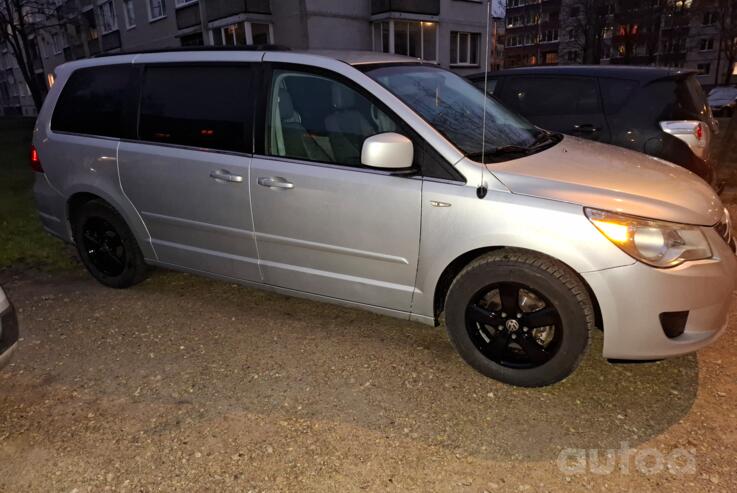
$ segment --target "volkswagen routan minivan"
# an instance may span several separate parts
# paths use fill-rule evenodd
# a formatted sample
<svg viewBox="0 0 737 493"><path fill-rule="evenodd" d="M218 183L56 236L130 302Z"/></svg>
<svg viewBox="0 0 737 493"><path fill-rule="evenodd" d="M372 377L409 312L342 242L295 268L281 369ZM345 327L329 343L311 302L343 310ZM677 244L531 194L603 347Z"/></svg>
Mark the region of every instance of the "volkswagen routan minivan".
<svg viewBox="0 0 737 493"><path fill-rule="evenodd" d="M62 64L36 123L31 159L40 218L48 232L76 245L80 258L93 277L107 286L124 289L143 280L150 266L161 266L358 308L436 326L444 322L451 342L465 361L484 375L515 385L541 386L562 380L574 370L587 349L592 329L603 329L603 356L610 359L649 360L691 352L717 339L725 327L737 273L730 217L711 188L692 173L667 162L625 149L544 131L504 108L456 74L409 58L358 52L306 53L271 50L202 50L119 55Z"/></svg>

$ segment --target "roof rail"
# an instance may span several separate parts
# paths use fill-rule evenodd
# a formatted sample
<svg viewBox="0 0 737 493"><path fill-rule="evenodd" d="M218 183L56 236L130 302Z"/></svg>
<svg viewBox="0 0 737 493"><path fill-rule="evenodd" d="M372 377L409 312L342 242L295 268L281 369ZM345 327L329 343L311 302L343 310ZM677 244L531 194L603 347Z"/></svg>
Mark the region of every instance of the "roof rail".
<svg viewBox="0 0 737 493"><path fill-rule="evenodd" d="M238 51L290 51L290 48L282 45L270 44L259 44L257 45L227 46L189 46L144 50L122 51L111 53L109 52L96 54L91 58L99 58L123 55L152 54L158 53L195 52L226 51L240 52Z"/></svg>

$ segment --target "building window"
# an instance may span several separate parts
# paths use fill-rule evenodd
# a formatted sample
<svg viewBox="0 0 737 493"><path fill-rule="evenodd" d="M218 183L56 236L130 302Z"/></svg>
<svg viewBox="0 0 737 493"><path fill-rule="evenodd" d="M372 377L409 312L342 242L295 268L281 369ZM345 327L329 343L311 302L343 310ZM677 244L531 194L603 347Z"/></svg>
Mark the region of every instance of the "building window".
<svg viewBox="0 0 737 493"><path fill-rule="evenodd" d="M544 63L547 64L551 65L559 63L558 62L558 53L556 52L546 52L544 55Z"/></svg>
<svg viewBox="0 0 737 493"><path fill-rule="evenodd" d="M558 31L557 29L553 29L551 30L547 30L542 33L540 41L541 43L556 42L558 41Z"/></svg>
<svg viewBox="0 0 737 493"><path fill-rule="evenodd" d="M701 64L697 64L697 69L700 73L702 75L709 75L710 73L711 64L709 63L699 63Z"/></svg>
<svg viewBox="0 0 737 493"><path fill-rule="evenodd" d="M706 26L709 25L713 25L717 23L718 17L718 13L716 12L704 12L702 21L702 25Z"/></svg>
<svg viewBox="0 0 737 493"><path fill-rule="evenodd" d="M700 50L702 51L706 51L713 50L714 46L714 39L712 38L708 38L704 39L700 39Z"/></svg>
<svg viewBox="0 0 737 493"><path fill-rule="evenodd" d="M178 7L184 6L190 4L194 3L198 0L175 0L175 6Z"/></svg>
<svg viewBox="0 0 737 493"><path fill-rule="evenodd" d="M480 33L459 32L451 31L450 54L450 64L454 65L479 66Z"/></svg>
<svg viewBox="0 0 737 493"><path fill-rule="evenodd" d="M123 5L124 12L126 24L126 27L129 29L135 27L136 23L134 6L132 0L124 0Z"/></svg>
<svg viewBox="0 0 737 493"><path fill-rule="evenodd" d="M154 21L166 17L166 11L165 4L164 0L148 0L149 21Z"/></svg>
<svg viewBox="0 0 737 493"><path fill-rule="evenodd" d="M99 10L103 34L105 34L115 30L117 30L117 20L115 14L113 2L112 0L107 1L99 5Z"/></svg>
<svg viewBox="0 0 737 493"><path fill-rule="evenodd" d="M51 34L51 42L54 55L55 54L59 54L62 52L63 46L61 34L57 32Z"/></svg>
<svg viewBox="0 0 737 493"><path fill-rule="evenodd" d="M184 35L180 37L180 44L182 47L191 46L203 46L204 42L203 37L201 32L193 33L192 34Z"/></svg>
<svg viewBox="0 0 737 493"><path fill-rule="evenodd" d="M273 44L273 29L271 24L263 23L240 22L216 29L212 31L212 36L213 44L217 46L229 46L260 45Z"/></svg>
<svg viewBox="0 0 737 493"><path fill-rule="evenodd" d="M387 21L374 23L372 29L373 51L398 54L422 59L426 61L437 62L437 23L430 22L391 20Z"/></svg>

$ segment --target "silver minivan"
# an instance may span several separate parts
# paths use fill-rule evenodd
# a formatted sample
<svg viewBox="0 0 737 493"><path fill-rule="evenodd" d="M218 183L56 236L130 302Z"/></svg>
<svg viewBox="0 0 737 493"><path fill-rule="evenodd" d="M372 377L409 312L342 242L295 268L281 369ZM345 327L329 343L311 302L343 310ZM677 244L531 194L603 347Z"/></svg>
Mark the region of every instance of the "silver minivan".
<svg viewBox="0 0 737 493"><path fill-rule="evenodd" d="M35 193L42 223L50 233L75 244L82 262L100 283L120 289L144 280L149 266L161 266L358 308L436 326L444 320L451 342L466 362L483 374L514 385L541 386L559 381L573 372L587 349L592 329L603 329L603 357L647 361L691 352L717 339L725 327L737 273L730 217L709 185L681 167L628 150L543 131L496 103L456 74L410 58L359 52L308 53L246 50L200 50L121 55L78 61L60 66L36 124L30 162L36 173Z"/></svg>

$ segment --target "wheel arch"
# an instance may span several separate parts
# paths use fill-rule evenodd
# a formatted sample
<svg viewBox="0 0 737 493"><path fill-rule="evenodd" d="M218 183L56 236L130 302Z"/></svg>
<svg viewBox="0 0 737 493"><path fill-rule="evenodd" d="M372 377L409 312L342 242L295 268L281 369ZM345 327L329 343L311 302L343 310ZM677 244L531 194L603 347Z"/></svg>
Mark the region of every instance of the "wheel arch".
<svg viewBox="0 0 737 493"><path fill-rule="evenodd" d="M93 200L98 200L107 204L119 214L133 234L145 258L156 258L155 252L151 243L148 231L140 216L136 210L124 196L120 201L103 190L85 187L79 187L71 192L66 200L65 215L66 223L69 233L69 238L73 241L71 230L71 223L74 213L85 204Z"/></svg>
<svg viewBox="0 0 737 493"><path fill-rule="evenodd" d="M481 256L490 252L512 247L504 246L490 246L473 249L458 256L449 263L442 272L435 286L433 302L435 325L439 325L439 319L445 307L445 303L449 289L453 281L462 270L473 261ZM562 263L571 270L586 288L594 309L595 321L595 326L603 331L603 319L599 303L593 290L587 281L574 269L566 263L543 252L516 247L513 247L517 250L526 250L531 253L538 255L542 255L551 259Z"/></svg>

